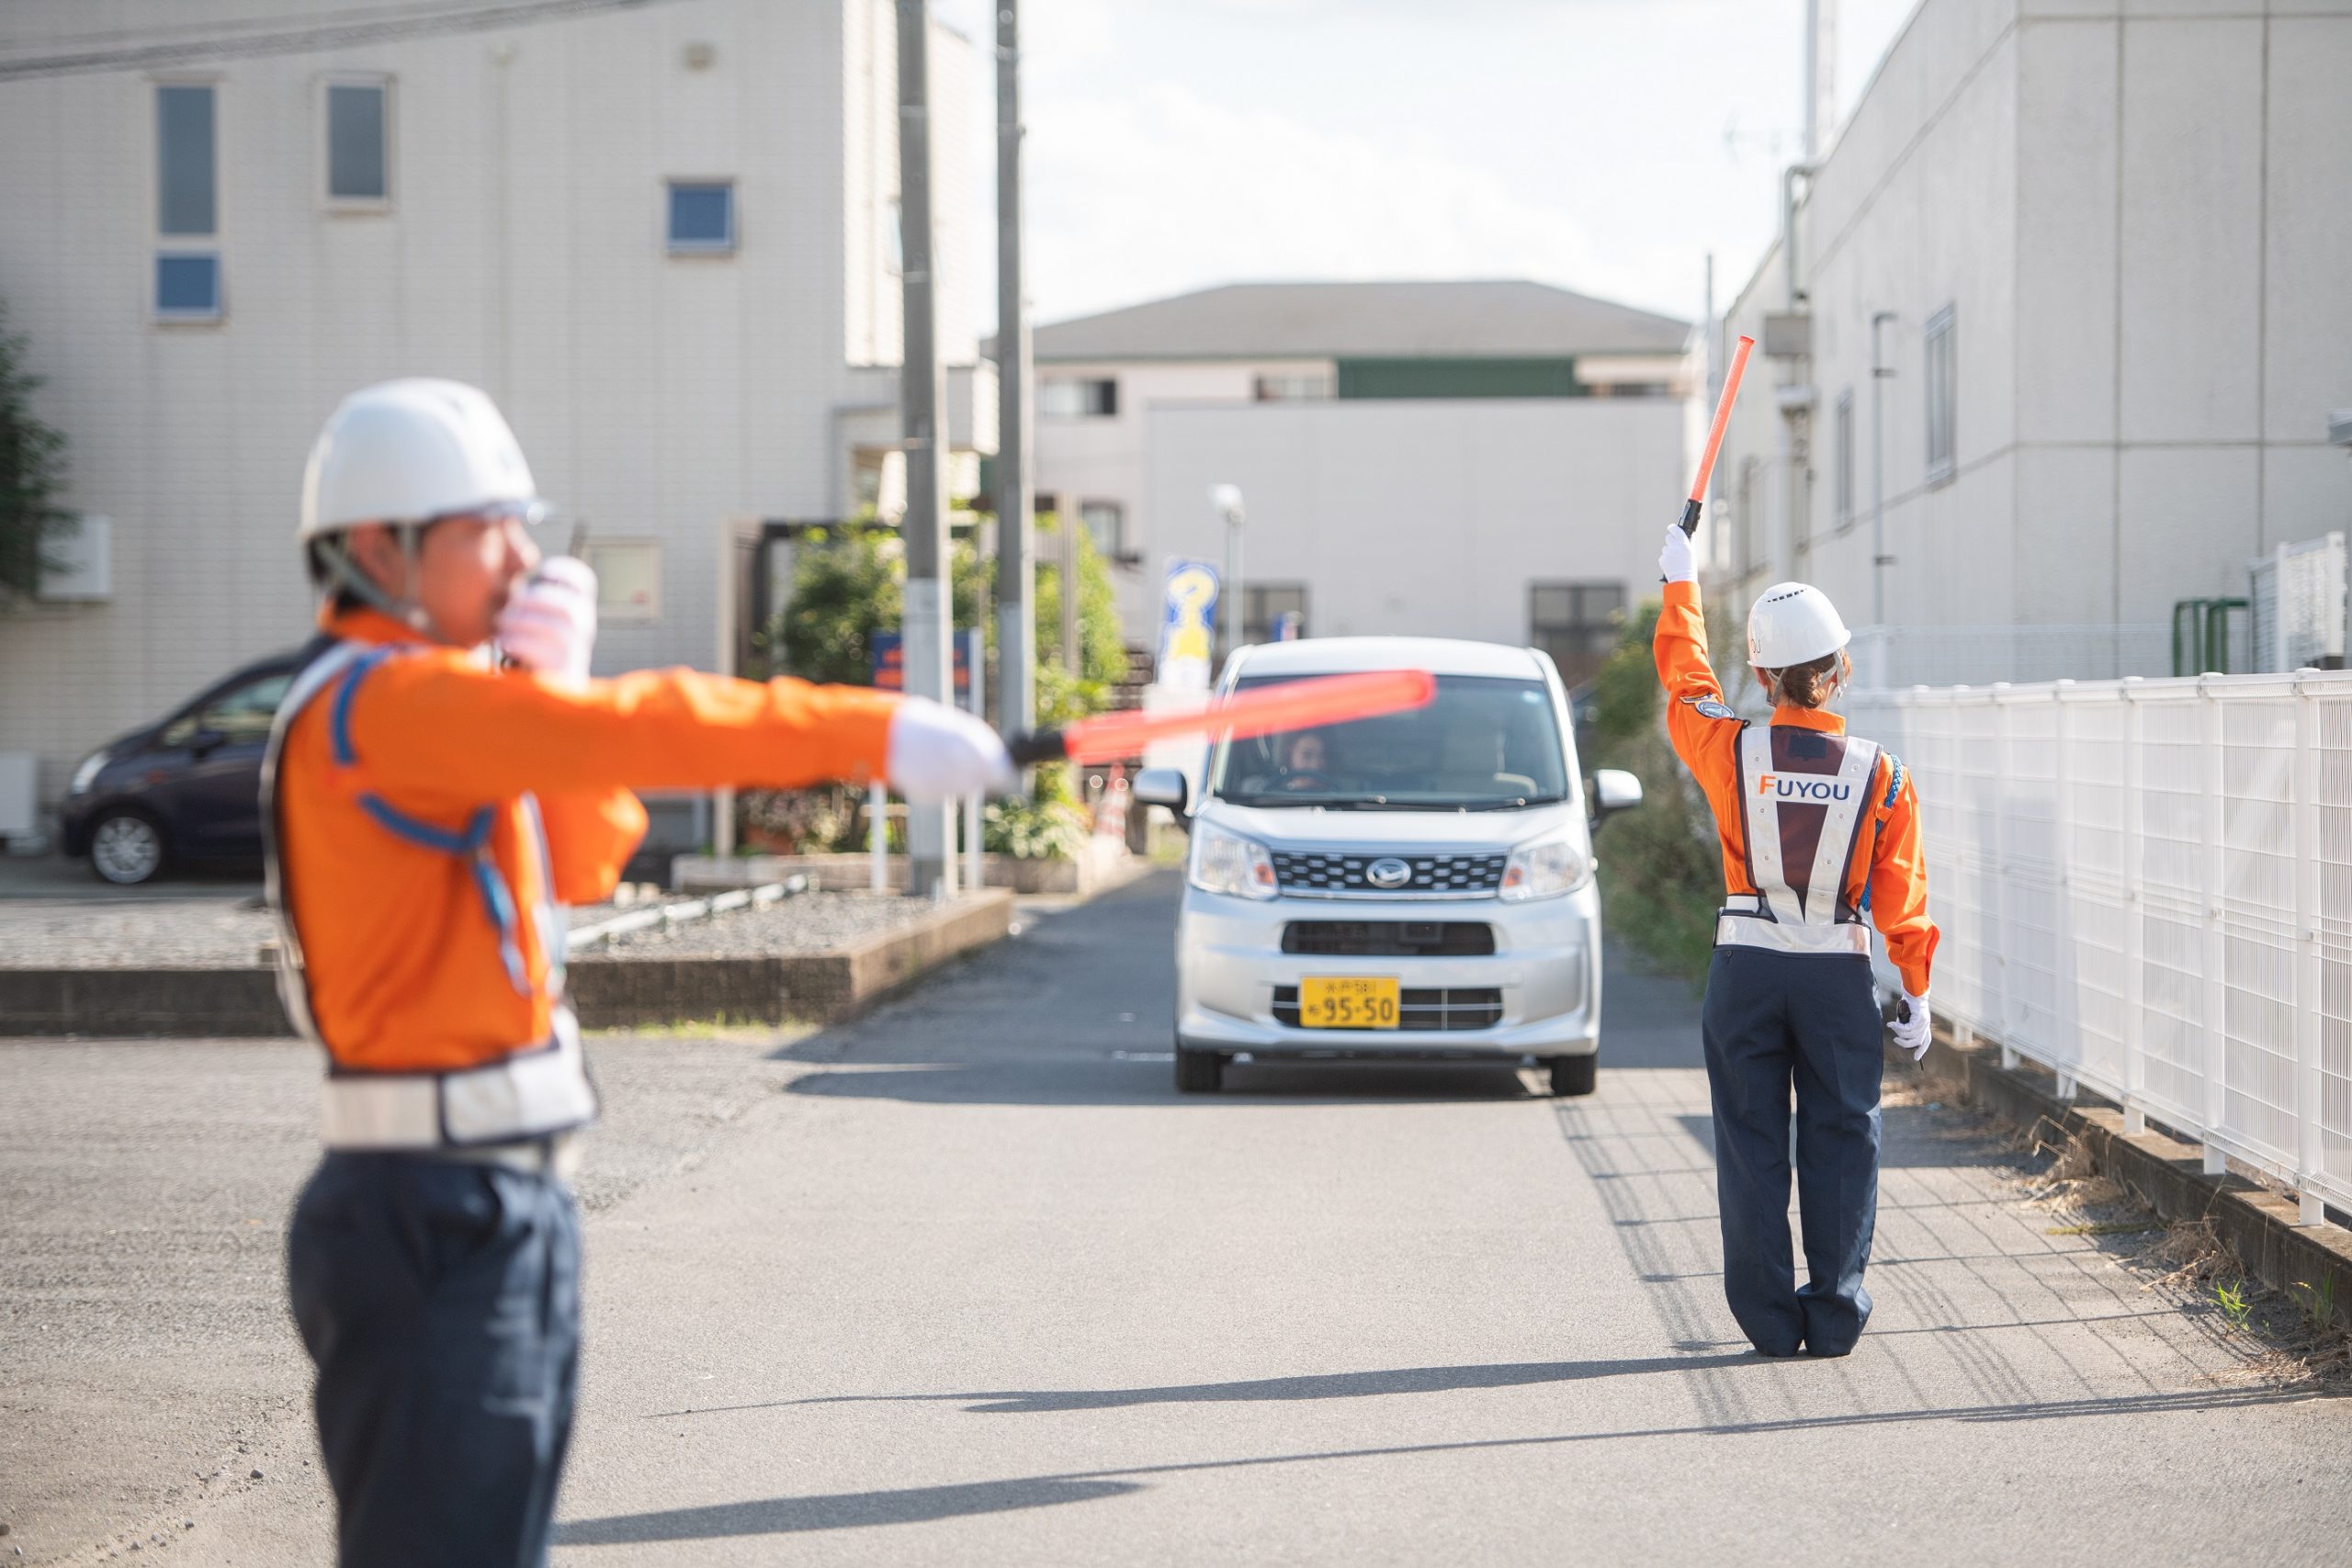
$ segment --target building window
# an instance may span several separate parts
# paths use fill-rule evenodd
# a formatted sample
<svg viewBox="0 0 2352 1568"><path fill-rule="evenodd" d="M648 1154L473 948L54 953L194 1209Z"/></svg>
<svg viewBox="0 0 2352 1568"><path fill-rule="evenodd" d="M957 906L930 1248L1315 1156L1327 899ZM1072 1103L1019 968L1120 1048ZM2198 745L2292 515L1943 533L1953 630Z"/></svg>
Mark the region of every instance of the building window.
<svg viewBox="0 0 2352 1568"><path fill-rule="evenodd" d="M1573 688L1590 681L1616 644L1626 604L1626 586L1621 582L1533 582L1530 590L1530 642L1553 659L1565 683Z"/></svg>
<svg viewBox="0 0 2352 1568"><path fill-rule="evenodd" d="M1117 381L1113 378L1046 378L1038 383L1037 406L1040 418L1064 420L1116 416L1117 411Z"/></svg>
<svg viewBox="0 0 2352 1568"><path fill-rule="evenodd" d="M672 181L668 188L668 249L673 254L687 253L701 254L731 252L737 244L731 181Z"/></svg>
<svg viewBox="0 0 2352 1568"><path fill-rule="evenodd" d="M583 558L597 576L598 618L605 623L645 625L660 622L662 595L660 543L654 540L593 539L582 546Z"/></svg>
<svg viewBox="0 0 2352 1568"><path fill-rule="evenodd" d="M1306 400L1327 400L1332 396L1332 378L1323 371L1310 373L1259 375L1254 379L1254 400L1260 401Z"/></svg>
<svg viewBox="0 0 2352 1568"><path fill-rule="evenodd" d="M1242 640L1250 644L1279 640L1284 630L1283 622L1286 616L1297 616L1296 636L1304 637L1307 595L1304 583L1245 583L1243 591Z"/></svg>
<svg viewBox="0 0 2352 1568"><path fill-rule="evenodd" d="M153 311L160 319L216 320L221 311L220 261L218 247L218 197L215 91L209 85L170 84L156 87L158 254L154 277Z"/></svg>
<svg viewBox="0 0 2352 1568"><path fill-rule="evenodd" d="M1956 445L1956 376L1953 308L1948 305L1929 319L1926 326L1923 359L1927 423L1927 482L1932 486L1949 482L1954 475Z"/></svg>
<svg viewBox="0 0 2352 1568"><path fill-rule="evenodd" d="M892 197L888 205L885 242L885 264L889 276L902 276L904 269L904 248L903 207L900 198Z"/></svg>
<svg viewBox="0 0 2352 1568"><path fill-rule="evenodd" d="M1855 516L1855 421L1853 390L1849 387L1839 394L1834 412L1834 496L1835 520L1840 530L1850 525Z"/></svg>
<svg viewBox="0 0 2352 1568"><path fill-rule="evenodd" d="M1106 501L1087 501L1080 504L1080 517L1097 553L1107 560L1117 561L1126 555L1126 546L1124 525L1124 509L1118 502Z"/></svg>
<svg viewBox="0 0 2352 1568"><path fill-rule="evenodd" d="M333 206L381 209L389 201L389 86L384 81L329 81L325 90L327 138L327 198Z"/></svg>

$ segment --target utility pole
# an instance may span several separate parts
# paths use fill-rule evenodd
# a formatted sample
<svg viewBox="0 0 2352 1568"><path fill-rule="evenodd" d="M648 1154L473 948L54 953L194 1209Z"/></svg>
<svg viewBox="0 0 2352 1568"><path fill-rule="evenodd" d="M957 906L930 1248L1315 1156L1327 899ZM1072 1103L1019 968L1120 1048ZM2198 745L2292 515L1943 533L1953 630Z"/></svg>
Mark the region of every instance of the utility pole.
<svg viewBox="0 0 2352 1568"><path fill-rule="evenodd" d="M1080 565L1077 536L1082 520L1079 514L1066 510L1059 514L1059 650L1066 673L1074 681L1082 675L1082 659L1079 643L1080 630Z"/></svg>
<svg viewBox="0 0 2352 1568"><path fill-rule="evenodd" d="M1220 592L1225 607L1226 651L1227 655L1241 645L1246 627L1242 572L1242 533L1245 518L1245 505L1242 491L1232 484L1219 484L1210 487L1209 499L1213 508L1224 521L1227 530L1224 579Z"/></svg>
<svg viewBox="0 0 2352 1568"><path fill-rule="evenodd" d="M902 255L902 436L907 497L901 527L908 571L903 598L902 645L904 690L910 694L952 703L949 632L950 597L944 579L949 554L944 468L945 386L936 333L935 232L932 199L932 165L928 100L928 0L898 0L898 82ZM954 892L953 806L941 803L909 807L910 895Z"/></svg>
<svg viewBox="0 0 2352 1568"><path fill-rule="evenodd" d="M1836 105L1835 80L1837 0L1807 0L1805 14L1803 158L1808 164L1818 164L1835 126Z"/></svg>
<svg viewBox="0 0 2352 1568"><path fill-rule="evenodd" d="M1034 670L1035 655L1034 497L1030 449L1031 359L1022 250L1022 141L1024 135L1019 114L1018 0L998 0L997 69L999 230L998 362L1000 429L997 459L998 560L996 581L999 660L998 729L1009 736L1035 728Z"/></svg>

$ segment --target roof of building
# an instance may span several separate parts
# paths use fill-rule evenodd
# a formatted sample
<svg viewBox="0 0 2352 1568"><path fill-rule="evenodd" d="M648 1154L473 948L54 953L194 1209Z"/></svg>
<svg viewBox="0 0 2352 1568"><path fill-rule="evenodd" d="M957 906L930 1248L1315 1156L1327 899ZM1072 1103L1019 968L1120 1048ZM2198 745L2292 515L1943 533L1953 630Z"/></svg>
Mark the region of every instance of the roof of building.
<svg viewBox="0 0 2352 1568"><path fill-rule="evenodd" d="M1530 280L1261 283L1224 286L1034 328L1034 355L1039 361L1216 358L1494 356L1541 357L1613 353L1679 353L1691 331L1689 322Z"/></svg>

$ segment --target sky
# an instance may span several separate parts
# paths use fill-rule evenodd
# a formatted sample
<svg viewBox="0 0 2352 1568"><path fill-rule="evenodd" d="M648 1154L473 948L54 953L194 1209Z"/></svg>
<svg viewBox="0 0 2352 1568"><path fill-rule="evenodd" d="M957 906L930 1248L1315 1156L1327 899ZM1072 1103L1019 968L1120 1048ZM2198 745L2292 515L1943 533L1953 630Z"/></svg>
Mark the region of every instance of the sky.
<svg viewBox="0 0 2352 1568"><path fill-rule="evenodd" d="M1021 0L1032 319L1046 322L1230 281L1525 276L1691 320L1703 310L1705 255L1714 252L1719 308L1747 281L1777 224L1781 169L1800 154L1804 0ZM1837 85L1841 115L1849 110L1917 0L1838 0ZM974 40L980 233L994 233L993 6L985 0L933 0L936 13ZM996 316L992 243L976 310L985 331Z"/></svg>

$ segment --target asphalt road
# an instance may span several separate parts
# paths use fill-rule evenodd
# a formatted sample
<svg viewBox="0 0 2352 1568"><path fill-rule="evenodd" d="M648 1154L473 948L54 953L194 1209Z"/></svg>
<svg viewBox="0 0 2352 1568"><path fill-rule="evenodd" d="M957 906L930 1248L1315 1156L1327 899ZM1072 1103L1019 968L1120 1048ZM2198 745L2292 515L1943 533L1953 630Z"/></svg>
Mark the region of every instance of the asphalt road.
<svg viewBox="0 0 2352 1568"><path fill-rule="evenodd" d="M1553 1103L1509 1070L1237 1068L1224 1096L1179 1100L1168 1086L1170 881L1161 875L1085 907L1030 917L1023 935L854 1026L796 1039L608 1040L596 1052L613 1117L591 1150L587 1354L582 1420L561 1505L559 1564L1712 1561L2340 1562L2352 1532L2352 1403L2282 1394L2256 1376L2242 1342L2022 1204L1983 1138L1937 1110L1891 1110L1871 1334L1844 1362L1765 1363L1747 1354L1719 1302L1708 1125L1691 1000L1681 987L1612 969L1600 1093ZM300 1356L276 1303L276 1227L303 1166L309 1063L290 1046L0 1045L0 1511L34 1561L142 1538L167 1561L254 1564L324 1562L326 1511L307 1444Z"/></svg>

